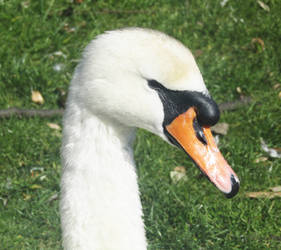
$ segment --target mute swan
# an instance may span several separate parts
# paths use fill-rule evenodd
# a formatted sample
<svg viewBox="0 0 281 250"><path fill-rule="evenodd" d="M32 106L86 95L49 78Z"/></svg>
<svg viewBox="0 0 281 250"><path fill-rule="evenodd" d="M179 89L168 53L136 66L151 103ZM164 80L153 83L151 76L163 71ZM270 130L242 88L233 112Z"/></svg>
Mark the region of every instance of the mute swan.
<svg viewBox="0 0 281 250"><path fill-rule="evenodd" d="M239 190L239 179L223 158L215 144L209 128L219 120L218 106L209 95L200 72L190 51L175 39L156 31L138 28L128 28L120 30L110 31L100 35L86 47L81 61L75 71L70 87L63 125L61 197L60 208L64 249L106 250L142 250L147 248L135 166L133 157L132 146L135 135L135 128L143 128L159 136L164 140L184 150L214 185L229 197L234 196Z"/></svg>

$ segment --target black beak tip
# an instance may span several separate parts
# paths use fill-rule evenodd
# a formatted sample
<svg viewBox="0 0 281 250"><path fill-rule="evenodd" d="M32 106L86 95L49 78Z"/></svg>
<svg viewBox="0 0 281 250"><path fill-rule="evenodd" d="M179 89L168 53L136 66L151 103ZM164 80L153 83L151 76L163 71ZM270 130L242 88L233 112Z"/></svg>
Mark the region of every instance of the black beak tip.
<svg viewBox="0 0 281 250"><path fill-rule="evenodd" d="M231 198L235 196L238 193L240 185L239 181L237 180L236 179L232 174L231 177L232 188L231 192L225 194L225 195L227 198Z"/></svg>

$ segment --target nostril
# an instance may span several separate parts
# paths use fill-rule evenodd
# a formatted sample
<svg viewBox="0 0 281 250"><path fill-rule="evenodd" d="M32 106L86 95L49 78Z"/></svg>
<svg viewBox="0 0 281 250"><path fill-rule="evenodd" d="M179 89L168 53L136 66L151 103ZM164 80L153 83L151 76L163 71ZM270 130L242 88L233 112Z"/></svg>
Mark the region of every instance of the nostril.
<svg viewBox="0 0 281 250"><path fill-rule="evenodd" d="M199 124L196 118L193 121L193 127L195 131L196 135L197 138L205 145L207 145L207 140L205 136L201 126Z"/></svg>
<svg viewBox="0 0 281 250"><path fill-rule="evenodd" d="M227 198L231 198L235 196L238 193L240 185L239 180L234 177L234 175L231 175L231 179L232 189L230 193L225 194Z"/></svg>

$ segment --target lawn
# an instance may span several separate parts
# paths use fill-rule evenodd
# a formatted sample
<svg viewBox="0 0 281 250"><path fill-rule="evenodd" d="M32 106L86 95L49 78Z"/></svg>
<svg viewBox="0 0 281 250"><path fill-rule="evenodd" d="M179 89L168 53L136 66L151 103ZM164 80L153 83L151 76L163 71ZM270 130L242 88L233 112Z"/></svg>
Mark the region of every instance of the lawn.
<svg viewBox="0 0 281 250"><path fill-rule="evenodd" d="M209 90L218 103L239 99L241 95L252 97L252 103L237 110L224 112L220 121L230 125L227 135L220 137L219 147L241 180L241 188L238 195L232 199L226 199L198 170L183 152L170 146L155 136L139 129L135 145L135 153L149 249L281 249L281 198L248 198L247 192L269 191L271 187L281 186L281 159L271 157L261 149L260 137L272 148L281 148L281 86L281 68L281 5L279 0L257 0L171 1L160 0L86 1L0 0L0 109L15 107L30 109L57 109L62 107L62 96L67 90L74 69L77 64L83 49L91 39L104 31L129 26L138 26L160 30L182 41L194 54ZM47 123L61 124L61 117L43 118L21 118L15 116L0 120L0 249L61 249L61 236L58 208L59 183L61 166L59 153L61 140L61 131L49 127ZM171 181L170 173L177 166L185 166L187 173L187 179L176 184ZM31 93L35 89L45 97L42 105L31 102Z"/></svg>

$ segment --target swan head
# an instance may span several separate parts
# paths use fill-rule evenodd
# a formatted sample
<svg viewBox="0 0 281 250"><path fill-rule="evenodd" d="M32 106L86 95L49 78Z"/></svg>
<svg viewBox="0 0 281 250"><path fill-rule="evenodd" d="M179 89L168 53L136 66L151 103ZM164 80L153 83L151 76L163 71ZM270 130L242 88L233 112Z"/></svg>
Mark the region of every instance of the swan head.
<svg viewBox="0 0 281 250"><path fill-rule="evenodd" d="M217 105L211 97L204 83L202 76L191 52L180 42L160 32L137 28L128 28L120 30L110 31L99 36L86 47L83 55L83 59L77 68L73 80L76 84L72 84L71 89L75 89L76 97L84 106L83 108L91 113L127 127L136 127L145 129L159 136L166 141L184 150L212 183L228 197L232 197L238 192L239 186L238 177L224 159L216 145L209 128L218 122L220 114Z"/></svg>

